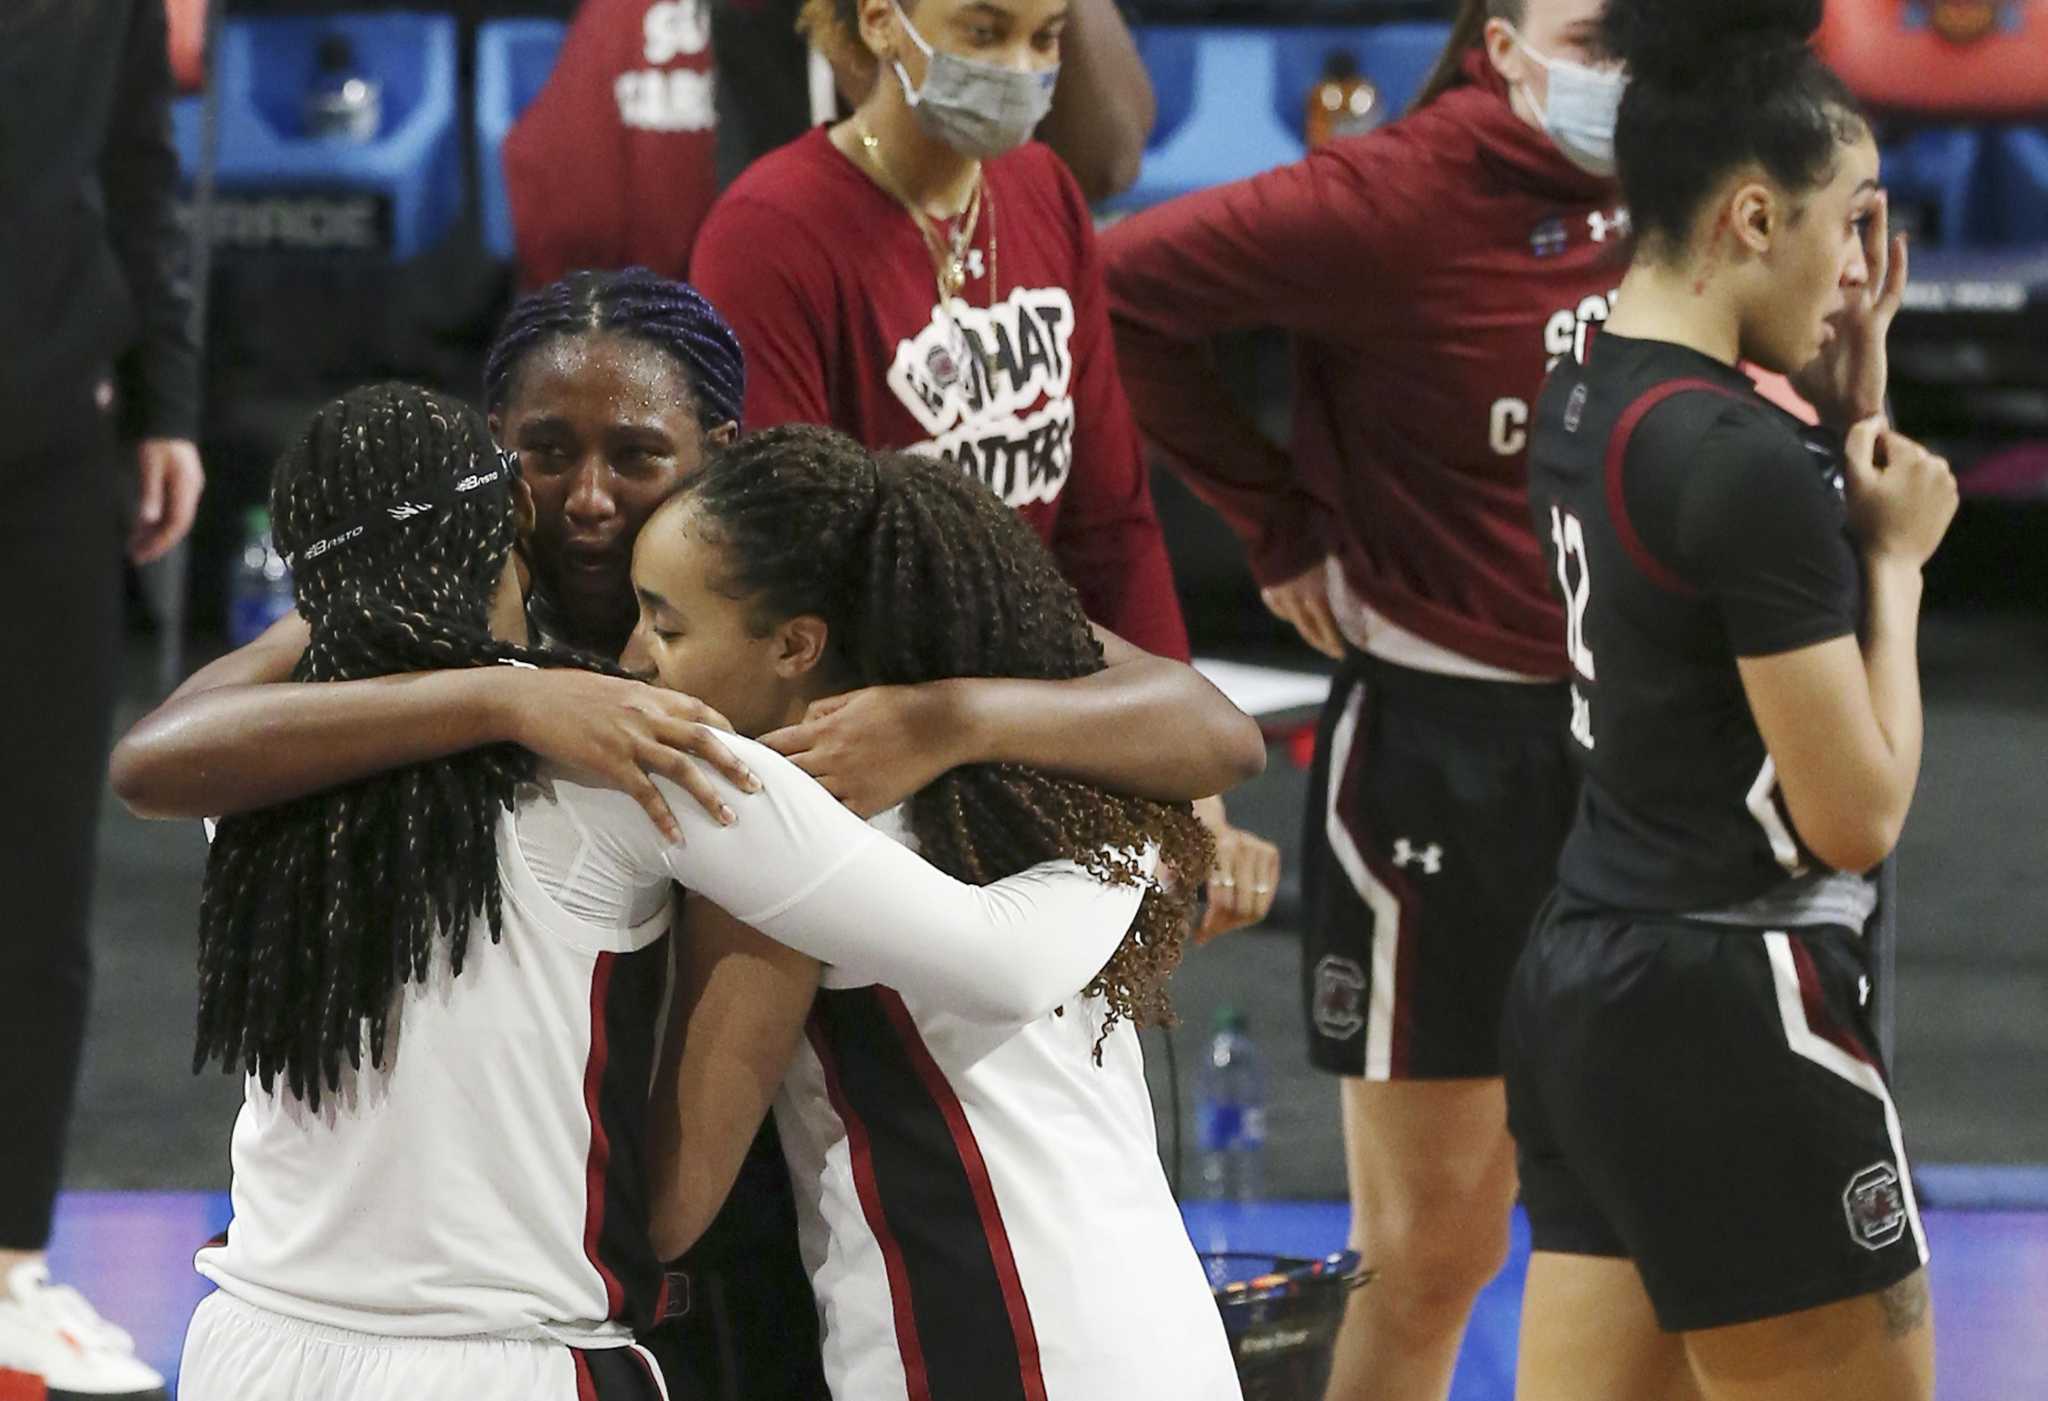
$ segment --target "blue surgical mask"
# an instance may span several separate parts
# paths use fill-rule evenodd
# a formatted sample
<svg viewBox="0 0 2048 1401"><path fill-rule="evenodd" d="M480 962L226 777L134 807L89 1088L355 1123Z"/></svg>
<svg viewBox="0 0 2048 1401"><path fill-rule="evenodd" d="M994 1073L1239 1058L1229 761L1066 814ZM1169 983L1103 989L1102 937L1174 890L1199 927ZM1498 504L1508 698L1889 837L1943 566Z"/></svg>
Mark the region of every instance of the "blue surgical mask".
<svg viewBox="0 0 2048 1401"><path fill-rule="evenodd" d="M1568 159L1590 174L1610 178L1615 172L1614 140L1619 110L1628 79L1620 68L1598 69L1541 54L1517 34L1516 38L1528 56L1544 68L1548 76L1548 99L1538 111L1545 132Z"/></svg>
<svg viewBox="0 0 2048 1401"><path fill-rule="evenodd" d="M1033 72L968 59L934 49L924 40L898 4L896 10L905 30L929 61L923 87L913 88L901 62L891 62L907 101L924 131L965 155L984 159L997 157L1024 144L1049 112L1059 68Z"/></svg>

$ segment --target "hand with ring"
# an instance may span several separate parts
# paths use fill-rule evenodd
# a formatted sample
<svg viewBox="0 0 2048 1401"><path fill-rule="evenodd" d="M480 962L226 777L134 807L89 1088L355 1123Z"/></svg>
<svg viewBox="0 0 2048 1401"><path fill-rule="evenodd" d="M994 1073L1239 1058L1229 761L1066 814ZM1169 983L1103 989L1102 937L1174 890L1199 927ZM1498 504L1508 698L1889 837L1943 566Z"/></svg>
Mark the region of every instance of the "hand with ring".
<svg viewBox="0 0 2048 1401"><path fill-rule="evenodd" d="M1257 924L1268 916L1276 897L1281 858L1277 845L1228 822L1221 799L1211 799L1195 804L1196 814L1210 829L1216 841L1217 853L1207 886L1207 912L1194 937L1199 945L1227 932Z"/></svg>

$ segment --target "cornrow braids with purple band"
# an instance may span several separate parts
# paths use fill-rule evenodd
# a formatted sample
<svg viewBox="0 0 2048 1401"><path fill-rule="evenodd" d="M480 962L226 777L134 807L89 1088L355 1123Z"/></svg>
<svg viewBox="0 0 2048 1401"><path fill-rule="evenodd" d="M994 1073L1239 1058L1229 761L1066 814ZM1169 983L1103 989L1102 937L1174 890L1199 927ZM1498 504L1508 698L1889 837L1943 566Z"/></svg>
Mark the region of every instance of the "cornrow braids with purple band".
<svg viewBox="0 0 2048 1401"><path fill-rule="evenodd" d="M662 351L684 372L695 398L699 427L706 431L741 420L745 388L744 358L735 333L709 301L688 284L663 278L643 267L614 271L578 271L521 299L512 309L488 353L484 379L486 409L494 413L504 410L521 367L536 349L559 336L607 333L628 337Z"/></svg>

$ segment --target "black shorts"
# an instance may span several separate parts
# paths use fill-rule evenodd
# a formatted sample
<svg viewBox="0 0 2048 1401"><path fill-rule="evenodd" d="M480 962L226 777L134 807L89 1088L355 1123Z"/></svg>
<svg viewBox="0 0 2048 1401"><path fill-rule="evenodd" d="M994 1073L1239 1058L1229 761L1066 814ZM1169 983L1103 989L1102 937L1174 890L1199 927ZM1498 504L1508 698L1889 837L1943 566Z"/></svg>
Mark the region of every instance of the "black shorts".
<svg viewBox="0 0 2048 1401"><path fill-rule="evenodd" d="M723 1207L681 1264L688 1279L688 1312L638 1339L658 1358L671 1398L730 1398L734 1401L830 1401L824 1376L816 1301L799 1252L794 1194L772 1115L757 1134Z"/></svg>
<svg viewBox="0 0 2048 1401"><path fill-rule="evenodd" d="M1867 949L1858 933L1834 927L1765 933L1663 919L1633 919L1552 910L1541 920L1511 984L1503 1041L1509 1120L1517 1145L1522 1195L1536 1250L1627 1258L1637 1265L1662 1328L1690 1331L1770 1318L1882 1290L1923 1266L1927 1252L1893 1106L1869 1017Z"/></svg>
<svg viewBox="0 0 2048 1401"><path fill-rule="evenodd" d="M1321 723L1303 833L1304 944L1301 979L1312 1065L1334 1074L1377 1080L1493 1077L1499 1074L1499 1025L1506 982L1538 908L1555 884L1558 856L1573 815L1578 787L1568 750L1569 693L1562 687L1450 678L1398 667L1353 652L1337 677Z"/></svg>

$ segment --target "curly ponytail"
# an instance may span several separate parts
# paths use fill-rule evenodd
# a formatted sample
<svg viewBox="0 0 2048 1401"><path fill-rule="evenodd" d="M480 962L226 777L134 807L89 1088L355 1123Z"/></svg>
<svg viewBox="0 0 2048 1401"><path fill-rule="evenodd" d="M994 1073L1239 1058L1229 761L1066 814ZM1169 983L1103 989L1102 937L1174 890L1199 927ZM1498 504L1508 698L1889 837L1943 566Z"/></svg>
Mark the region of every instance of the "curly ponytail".
<svg viewBox="0 0 2048 1401"><path fill-rule="evenodd" d="M814 613L827 621L834 663L851 686L906 685L957 677L1077 678L1103 669L1103 654L1073 591L1034 532L988 489L944 462L911 454L871 455L843 435L819 428L785 426L745 437L682 490L726 558L721 590L760 609L763 626L798 613ZM963 880L984 884L1046 860L1070 858L1115 884L1143 879L1127 853L1155 843L1176 882L1148 890L1133 929L1082 994L1106 1000L1105 1037L1119 1019L1146 1026L1171 1022L1168 981L1181 956L1193 900L1214 859L1213 839L1188 808L1113 794L1092 785L1019 765L968 765L943 775L910 800L910 824L927 859Z"/></svg>

